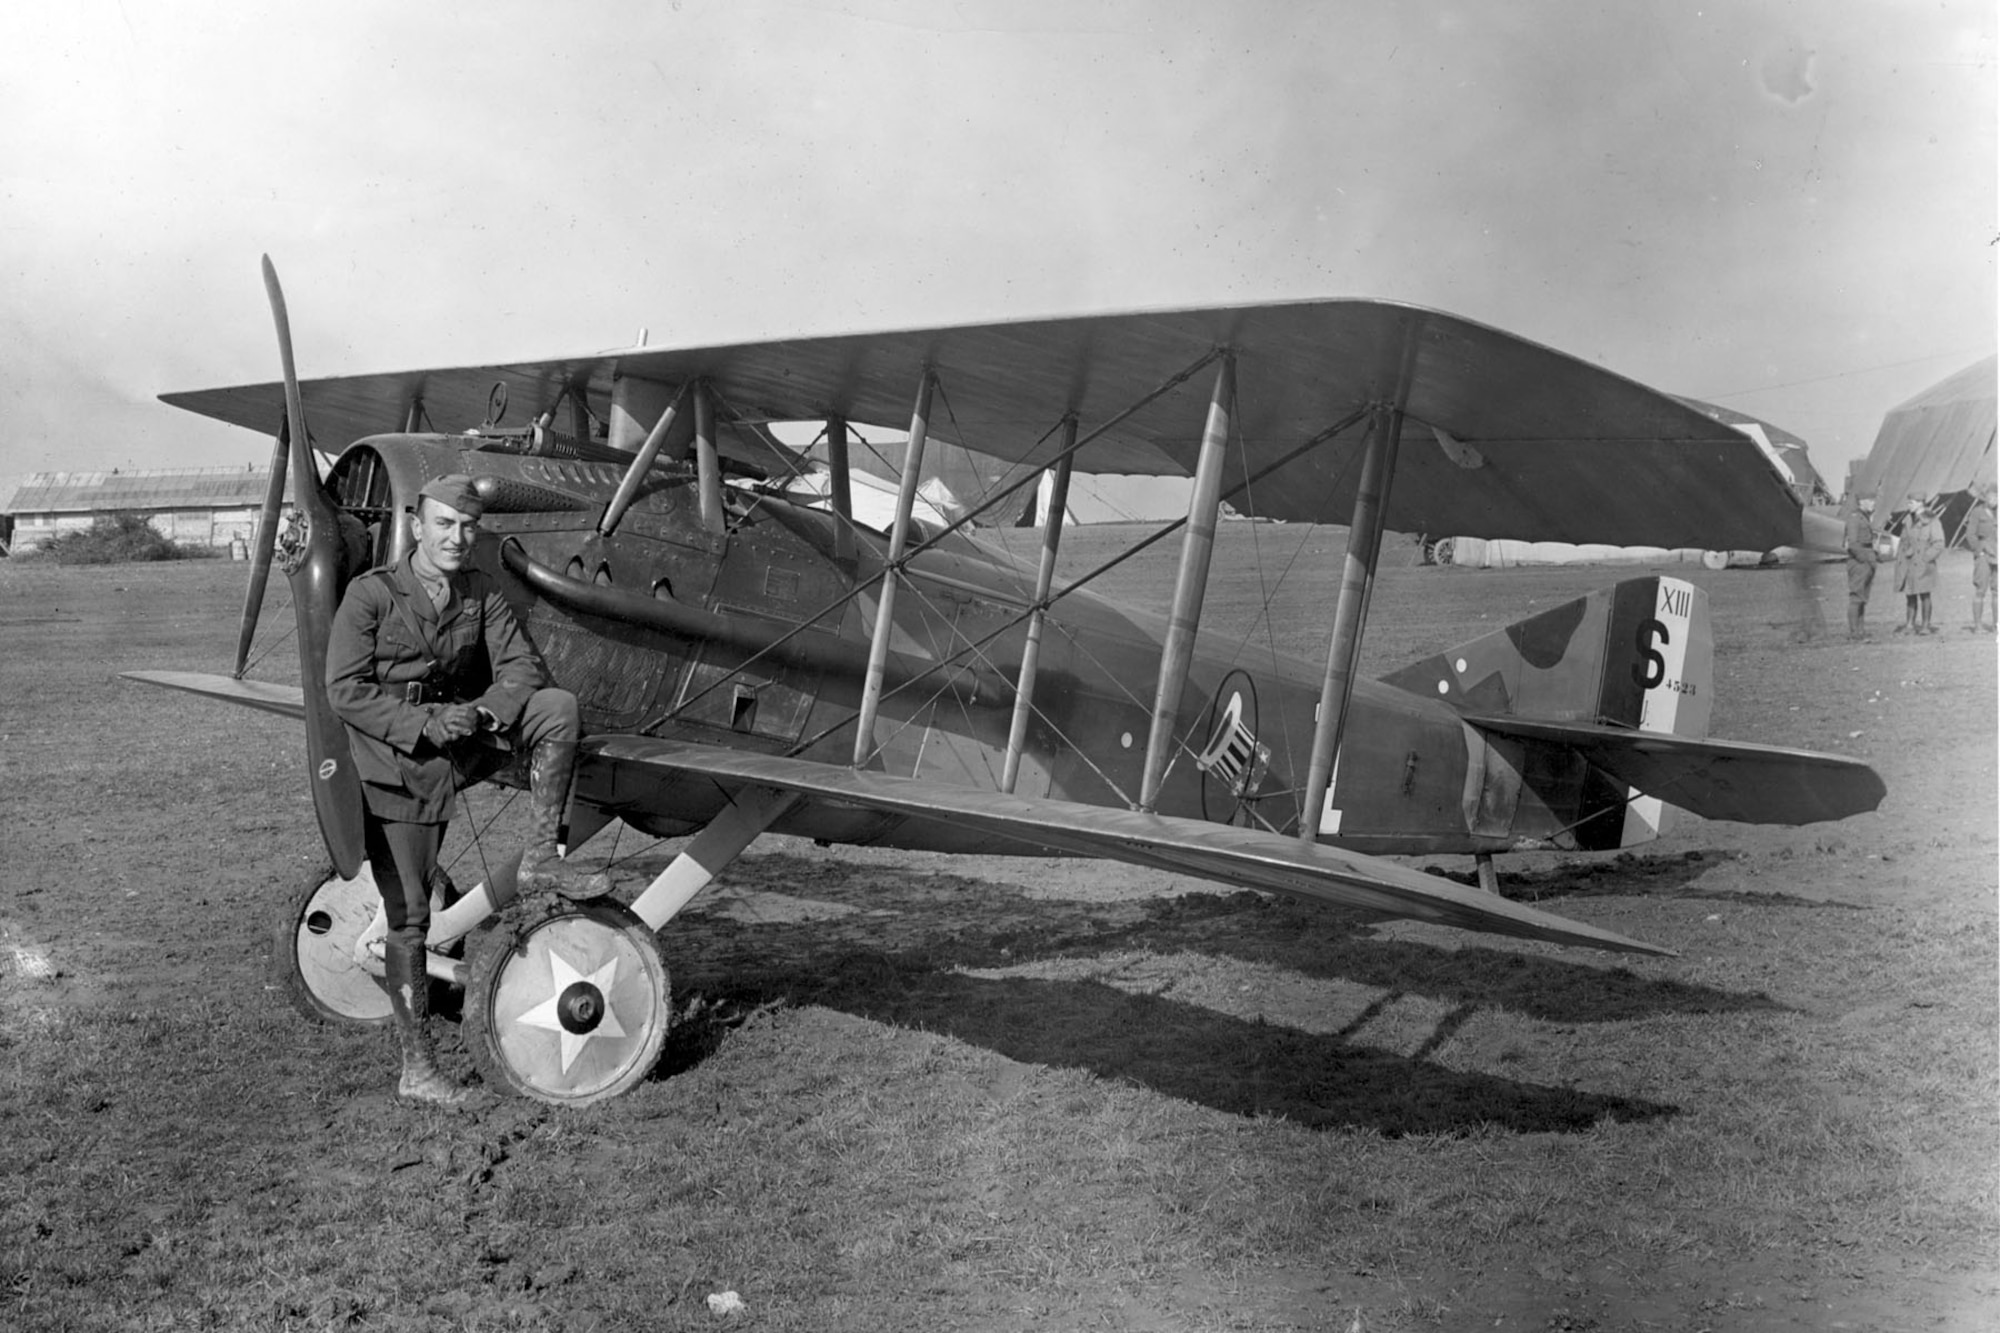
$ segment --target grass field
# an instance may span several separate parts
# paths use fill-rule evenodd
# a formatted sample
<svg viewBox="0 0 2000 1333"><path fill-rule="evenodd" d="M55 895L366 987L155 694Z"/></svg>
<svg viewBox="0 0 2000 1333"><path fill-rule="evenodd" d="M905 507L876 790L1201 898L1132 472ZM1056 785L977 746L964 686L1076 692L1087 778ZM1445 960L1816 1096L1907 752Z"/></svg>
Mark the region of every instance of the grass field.
<svg viewBox="0 0 2000 1333"><path fill-rule="evenodd" d="M1890 785L1882 810L1837 824L1778 830L1692 821L1634 856L1527 855L1502 862L1508 892L1681 953L1637 961L1405 924L1386 925L1111 864L921 856L767 840L666 931L680 1020L659 1076L618 1101L572 1112L512 1101L468 1117L398 1106L384 1032L307 1026L273 988L268 943L284 893L319 867L300 737L284 722L118 681L121 668L226 669L243 568L219 563L79 568L0 560L0 1144L0 1328L38 1329L1048 1329L1983 1330L2000 1326L2000 1023L1997 1019L1995 642L1963 632L1965 556L1946 561L1940 637L1892 640L1879 598L1876 643L1797 639L1818 615L1839 623L1839 573L1677 570L1709 589L1717 636L1717 735L1864 756ZM1367 661L1381 671L1631 572L1574 568L1494 572L1398 566L1376 588ZM1329 611L1338 532L1232 523L1220 541L1209 622L1316 657ZM638 882L674 849L610 830L584 850ZM1173 542L1107 578L1108 590L1158 604L1173 576ZM480 795L447 850L476 859L463 828L494 817L486 846L512 847L514 810ZM1083 529L1068 544L1079 570L1129 531ZM283 679L291 644L276 641L264 671ZM717 1315L707 1298L735 1291L743 1311Z"/></svg>

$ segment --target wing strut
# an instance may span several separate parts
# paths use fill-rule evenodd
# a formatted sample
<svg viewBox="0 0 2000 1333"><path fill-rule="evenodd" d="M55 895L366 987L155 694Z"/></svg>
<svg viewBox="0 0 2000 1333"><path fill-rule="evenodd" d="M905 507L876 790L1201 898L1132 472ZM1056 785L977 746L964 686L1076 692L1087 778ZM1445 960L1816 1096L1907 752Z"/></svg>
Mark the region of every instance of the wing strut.
<svg viewBox="0 0 2000 1333"><path fill-rule="evenodd" d="M836 562L851 568L856 553L849 455L849 436L847 419L834 415L827 420L827 444L830 498L836 521L834 528L834 555Z"/></svg>
<svg viewBox="0 0 2000 1333"><path fill-rule="evenodd" d="M612 535L637 495L645 476L651 469L675 419L689 387L684 383L650 430L621 480L618 488L598 524L598 534L607 537Z"/></svg>
<svg viewBox="0 0 2000 1333"><path fill-rule="evenodd" d="M1169 624L1162 647L1160 672L1145 758L1138 809L1151 814L1156 807L1171 753L1180 697L1187 678L1199 626L1221 498L1223 469L1231 419L1236 414L1234 355L1225 355L1217 374L1199 452Z"/></svg>
<svg viewBox="0 0 2000 1333"><path fill-rule="evenodd" d="M731 804L689 841L678 855L631 904L633 911L655 934L776 820L801 800L798 792L746 785L733 791Z"/></svg>
<svg viewBox="0 0 2000 1333"><path fill-rule="evenodd" d="M1017 683L1015 702L1003 764L1000 791L1014 793L1029 720L1038 668L1039 651L1055 571L1072 470L1078 423L1073 413L1064 418L1062 447L1053 470L1051 497L1044 519L1044 535L1033 608L1029 619Z"/></svg>
<svg viewBox="0 0 2000 1333"><path fill-rule="evenodd" d="M696 381L694 387L695 444L699 514L703 528L711 534L722 534L725 526L722 484L714 421L713 397L706 381Z"/></svg>
<svg viewBox="0 0 2000 1333"><path fill-rule="evenodd" d="M1379 408L1372 421L1350 527L1333 627L1331 632L1306 787L1300 813L1298 838L1303 842L1315 842L1320 832L1332 773L1339 751L1379 554L1383 516L1389 496L1404 419L1400 405Z"/></svg>
<svg viewBox="0 0 2000 1333"><path fill-rule="evenodd" d="M879 710L886 661L892 634L894 600L902 577L900 568L917 492L935 381L933 370L927 365L923 372L913 413L885 566L856 729L852 764L860 769L875 752L874 725Z"/></svg>

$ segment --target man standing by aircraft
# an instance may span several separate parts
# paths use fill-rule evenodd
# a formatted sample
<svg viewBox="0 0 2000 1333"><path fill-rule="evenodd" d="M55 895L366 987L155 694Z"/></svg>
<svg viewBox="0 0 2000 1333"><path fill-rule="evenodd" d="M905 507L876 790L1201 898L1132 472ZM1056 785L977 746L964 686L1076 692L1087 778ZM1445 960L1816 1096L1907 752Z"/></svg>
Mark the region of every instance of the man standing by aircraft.
<svg viewBox="0 0 2000 1333"><path fill-rule="evenodd" d="M469 564L484 506L469 476L452 474L424 484L411 524L416 547L404 561L364 573L349 585L332 625L326 660L326 696L347 727L366 804L365 845L386 914L385 975L402 1060L399 1097L454 1106L468 1095L438 1071L426 1029L428 974L424 955L438 855L459 787L494 769L509 752L528 752L532 815L529 845L520 858L519 891L559 890L573 896L606 891L603 876L574 877L559 865L557 839L571 784L580 726L575 695L553 687L545 665L492 579ZM497 876L491 896L512 897Z"/></svg>
<svg viewBox="0 0 2000 1333"><path fill-rule="evenodd" d="M1964 529L1973 557L1973 605L1970 632L1991 632L2000 627L2000 605L1996 605L1996 574L2000 574L2000 546L1996 546L1996 484L1989 481L1977 489L1975 503Z"/></svg>
<svg viewBox="0 0 2000 1333"><path fill-rule="evenodd" d="M1866 639L1864 624L1866 607L1877 564L1876 539L1868 513L1872 506L1872 500L1858 498L1850 490L1842 502L1845 519L1843 543L1845 548L1848 585L1847 627L1849 640L1861 641Z"/></svg>

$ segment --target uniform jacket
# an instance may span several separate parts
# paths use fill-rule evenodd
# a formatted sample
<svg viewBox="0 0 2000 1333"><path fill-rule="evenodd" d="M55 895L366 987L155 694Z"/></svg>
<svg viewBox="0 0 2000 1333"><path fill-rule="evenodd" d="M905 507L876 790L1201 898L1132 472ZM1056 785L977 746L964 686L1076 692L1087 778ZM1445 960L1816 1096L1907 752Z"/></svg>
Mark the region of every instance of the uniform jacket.
<svg viewBox="0 0 2000 1333"><path fill-rule="evenodd" d="M2000 556L2000 548L1996 548L1996 521L1994 509L1983 503L1975 505L1970 529L1972 546L1976 556L1991 564Z"/></svg>
<svg viewBox="0 0 2000 1333"><path fill-rule="evenodd" d="M1938 560L1944 551L1945 542L1941 526L1933 517L1922 516L1911 519L1900 538L1896 556L1896 590L1910 596L1934 592Z"/></svg>
<svg viewBox="0 0 2000 1333"><path fill-rule="evenodd" d="M1873 565L1878 561L1875 546L1875 533L1868 515L1853 510L1845 516L1843 538L1846 556L1851 561L1862 564Z"/></svg>
<svg viewBox="0 0 2000 1333"><path fill-rule="evenodd" d="M370 811L380 818L425 824L449 819L458 782L451 754L422 737L422 731L431 714L446 703L474 703L492 713L503 731L514 727L532 693L551 683L547 669L493 580L481 571L466 569L451 579L452 593L442 611L435 609L407 559L368 571L351 582L335 616L328 645L325 683L330 704L348 728L355 763ZM408 684L423 682L423 703L408 701Z"/></svg>
<svg viewBox="0 0 2000 1333"><path fill-rule="evenodd" d="M1878 558L1875 544L1876 536L1868 515L1857 510L1850 510L1845 517L1843 539L1847 562L1846 567L1850 595L1865 599L1875 577L1875 568Z"/></svg>

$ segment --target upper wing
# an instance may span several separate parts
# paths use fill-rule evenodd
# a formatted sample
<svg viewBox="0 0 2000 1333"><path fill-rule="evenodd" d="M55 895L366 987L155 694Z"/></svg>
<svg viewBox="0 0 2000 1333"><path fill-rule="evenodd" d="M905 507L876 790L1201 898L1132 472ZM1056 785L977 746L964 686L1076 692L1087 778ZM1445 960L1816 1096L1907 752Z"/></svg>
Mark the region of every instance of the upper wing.
<svg viewBox="0 0 2000 1333"><path fill-rule="evenodd" d="M1064 318L687 348L643 348L588 357L312 380L303 385L311 420L330 444L399 428L414 400L442 431L479 425L494 382L507 382L510 401L538 414L571 388L602 409L619 374L671 384L705 378L729 412L742 419L814 419L831 415L898 431L908 425L922 369L935 369L944 393L928 424L932 435L1011 462L1044 462L1055 448L1052 426L1073 411L1085 436L1221 348L1235 356L1238 387L1224 497L1244 513L1304 521L1348 522L1360 473L1361 431L1351 428L1251 483L1249 479L1351 415L1378 404L1402 404L1409 418L1384 523L1406 532L1473 532L1496 538L1764 550L1797 541L1798 508L1778 472L1751 438L1663 394L1546 347L1453 315L1383 301L1339 300ZM1079 451L1076 468L1099 474L1192 475L1197 457L1210 372L1126 415ZM165 402L255 430L272 431L282 412L282 386L267 384L163 395Z"/></svg>
<svg viewBox="0 0 2000 1333"><path fill-rule="evenodd" d="M1794 749L1687 737L1573 722L1551 722L1512 716L1466 714L1463 721L1489 733L1560 743L1579 751L1586 760L1641 791L1705 818L1755 823L1799 824L1838 819L1877 808L1887 787L1873 769L1858 760Z"/></svg>
<svg viewBox="0 0 2000 1333"><path fill-rule="evenodd" d="M1382 860L1257 830L906 779L810 761L640 736L616 736L585 741L586 750L602 759L706 776L728 786L755 786L795 791L813 798L967 826L1056 852L1113 859L1246 887L1281 892L1396 917L1416 918L1467 929L1618 951L1672 954L1666 950Z"/></svg>

